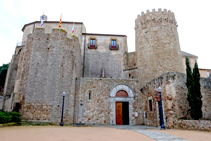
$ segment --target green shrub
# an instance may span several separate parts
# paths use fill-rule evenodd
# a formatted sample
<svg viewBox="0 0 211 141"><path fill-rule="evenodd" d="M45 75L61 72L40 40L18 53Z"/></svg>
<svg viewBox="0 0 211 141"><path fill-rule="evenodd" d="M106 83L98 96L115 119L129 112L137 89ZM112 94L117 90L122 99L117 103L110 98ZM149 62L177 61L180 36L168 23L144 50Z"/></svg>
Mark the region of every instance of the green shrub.
<svg viewBox="0 0 211 141"><path fill-rule="evenodd" d="M0 123L6 123L11 121L12 117L9 112L3 111L5 112L0 112Z"/></svg>
<svg viewBox="0 0 211 141"><path fill-rule="evenodd" d="M4 111L0 111L0 124L4 123L13 122L21 122L21 118L20 113L16 112L10 112Z"/></svg>
<svg viewBox="0 0 211 141"><path fill-rule="evenodd" d="M11 122L21 122L21 117L20 113L16 112L10 112L10 114L12 117Z"/></svg>

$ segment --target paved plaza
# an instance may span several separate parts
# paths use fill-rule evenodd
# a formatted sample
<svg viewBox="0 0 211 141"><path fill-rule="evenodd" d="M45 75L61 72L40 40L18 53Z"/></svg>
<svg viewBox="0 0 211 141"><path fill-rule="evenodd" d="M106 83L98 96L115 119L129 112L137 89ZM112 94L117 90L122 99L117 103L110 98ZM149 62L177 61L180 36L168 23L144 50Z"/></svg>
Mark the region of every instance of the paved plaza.
<svg viewBox="0 0 211 141"><path fill-rule="evenodd" d="M0 141L57 141L95 141L150 141L188 141L186 140L195 141L211 141L211 133L209 132L196 131L178 130L171 130L173 129L165 130L159 130L158 128L145 126L102 126L86 127L82 127L62 126L64 127L56 126L18 126L14 127L4 127L0 128Z"/></svg>

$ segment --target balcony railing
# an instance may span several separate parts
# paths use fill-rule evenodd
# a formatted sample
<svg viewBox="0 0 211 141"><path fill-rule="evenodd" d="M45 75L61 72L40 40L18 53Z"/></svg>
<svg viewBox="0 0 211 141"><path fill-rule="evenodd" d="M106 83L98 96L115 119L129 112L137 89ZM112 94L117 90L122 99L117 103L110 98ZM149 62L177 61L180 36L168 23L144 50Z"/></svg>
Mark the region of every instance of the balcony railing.
<svg viewBox="0 0 211 141"><path fill-rule="evenodd" d="M97 49L98 46L95 42L95 45L88 43L87 45L89 49Z"/></svg>
<svg viewBox="0 0 211 141"><path fill-rule="evenodd" d="M109 44L109 49L112 50L118 50L119 48L119 44L116 44L116 46L111 46L113 45Z"/></svg>

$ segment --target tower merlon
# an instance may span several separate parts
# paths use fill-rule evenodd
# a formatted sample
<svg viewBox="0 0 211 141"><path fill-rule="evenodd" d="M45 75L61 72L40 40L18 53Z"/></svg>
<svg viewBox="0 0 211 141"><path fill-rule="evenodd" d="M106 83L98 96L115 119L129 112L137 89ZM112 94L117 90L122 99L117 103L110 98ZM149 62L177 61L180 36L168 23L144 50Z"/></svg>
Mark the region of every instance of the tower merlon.
<svg viewBox="0 0 211 141"><path fill-rule="evenodd" d="M169 10L167 12L167 9L163 9L163 11L160 7L157 11L154 9L152 9L151 13L150 10L147 10L146 13L142 12L141 11L141 15L138 15L136 21L137 22L141 22L141 25L150 24L152 23L153 24L152 27L155 23L156 24L162 23L162 25L168 24L172 26L177 26L175 17L174 13Z"/></svg>

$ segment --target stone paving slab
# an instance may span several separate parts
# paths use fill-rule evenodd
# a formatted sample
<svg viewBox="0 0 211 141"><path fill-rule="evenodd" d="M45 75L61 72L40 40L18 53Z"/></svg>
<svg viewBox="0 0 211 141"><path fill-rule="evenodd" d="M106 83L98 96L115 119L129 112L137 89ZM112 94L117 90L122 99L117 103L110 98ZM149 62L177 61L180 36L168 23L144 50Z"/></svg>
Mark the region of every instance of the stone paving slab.
<svg viewBox="0 0 211 141"><path fill-rule="evenodd" d="M134 125L135 126L127 125L110 125L106 126L103 127L112 127L118 129L120 129L131 130L142 134L156 140L157 141L189 141L182 138L177 137L167 134L159 132L147 130L148 129L160 129L157 127L148 126L140 125L142 126ZM102 127L102 125L98 125L98 126L96 125L95 127Z"/></svg>
<svg viewBox="0 0 211 141"><path fill-rule="evenodd" d="M177 137L167 134L154 131L144 130L133 130L147 136L151 138L156 140L157 141L189 141L178 137Z"/></svg>

